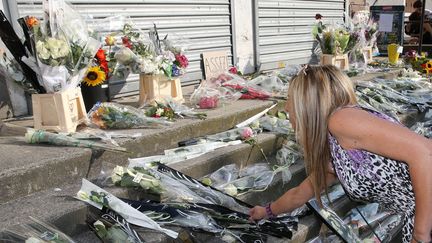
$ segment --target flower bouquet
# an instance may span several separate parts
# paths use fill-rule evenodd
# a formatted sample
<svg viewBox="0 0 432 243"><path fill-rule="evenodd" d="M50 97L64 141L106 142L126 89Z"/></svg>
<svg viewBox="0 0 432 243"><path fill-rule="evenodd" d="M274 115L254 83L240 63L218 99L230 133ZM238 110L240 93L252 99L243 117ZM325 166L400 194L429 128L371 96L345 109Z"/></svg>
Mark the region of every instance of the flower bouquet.
<svg viewBox="0 0 432 243"><path fill-rule="evenodd" d="M98 102L105 102L108 100L107 85L103 85L113 76L114 66L115 64L112 59L109 58L110 53L107 53L105 49L100 48L97 52L93 60L92 65L88 68L86 73L82 81L82 90L87 112Z"/></svg>
<svg viewBox="0 0 432 243"><path fill-rule="evenodd" d="M125 168L120 166L116 166L113 171L111 177L112 182L116 185L122 187L141 188L151 193L158 194L162 194L162 188L159 180L157 179L146 170L142 168L138 167L132 168Z"/></svg>
<svg viewBox="0 0 432 243"><path fill-rule="evenodd" d="M99 150L103 150L115 152L126 152L126 149L119 146L88 140L79 139L68 136L62 134L58 134L49 132L42 130L38 130L28 129L27 133L25 134L26 142L30 144L47 144L61 146L77 147L94 149Z"/></svg>
<svg viewBox="0 0 432 243"><path fill-rule="evenodd" d="M163 228L157 223L151 219L141 212L122 201L113 195L97 186L85 179L82 179L82 186L77 195L77 199L81 200L101 210L104 207L109 209L115 212L125 219L128 223L142 227L152 229L158 231L167 235L173 238L177 238L178 234L174 231Z"/></svg>
<svg viewBox="0 0 432 243"><path fill-rule="evenodd" d="M150 117L158 118L163 117L168 119L172 121L176 118L197 118L203 120L207 118L207 114L203 112L197 112L192 108L190 108L170 98L166 98L161 101L155 101L155 105L151 105L150 107L146 109L146 115Z"/></svg>
<svg viewBox="0 0 432 243"><path fill-rule="evenodd" d="M284 167L279 167L274 170L271 169L268 164L264 163L259 163L257 164L253 164L241 169L236 168L234 164L224 166L210 175L205 177L201 179L202 182L210 186L213 186L229 195L237 197L253 191L265 191L272 182L276 174L285 170L288 170L288 166Z"/></svg>
<svg viewBox="0 0 432 243"><path fill-rule="evenodd" d="M33 83L28 80L24 74L20 65L14 58L9 58L6 54L5 52L0 51L0 76L2 80L10 80L19 85L26 91L30 92L31 93L36 93L36 90L34 90Z"/></svg>
<svg viewBox="0 0 432 243"><path fill-rule="evenodd" d="M139 235L126 220L114 212L109 210L105 210L108 211L101 215L97 215L91 211L87 216L87 220L86 221L90 229L92 229L96 234L101 241L105 243L142 243L144 242Z"/></svg>
<svg viewBox="0 0 432 243"><path fill-rule="evenodd" d="M30 37L34 40L35 46L34 56L23 60L40 75L39 81L46 91L51 93L77 87L101 44L97 41L90 37L86 31L88 29L86 24L78 14L62 0L50 0L43 1L42 5L45 14L43 22L33 21L29 22Z"/></svg>
<svg viewBox="0 0 432 243"><path fill-rule="evenodd" d="M204 142L200 144L192 145L166 150L164 151L164 155L160 155L145 157L129 159L129 168L140 167L145 167L155 162L157 162L168 165L174 163L180 162L189 159L195 158L207 153L223 147L241 144L241 140L236 140L229 142Z"/></svg>
<svg viewBox="0 0 432 243"><path fill-rule="evenodd" d="M240 99L258 99L265 100L271 97L271 94L261 87L258 86L253 83L248 82L241 77L230 73L226 73L219 76L219 77L212 81L213 85L221 85L222 87L226 87L241 93Z"/></svg>
<svg viewBox="0 0 432 243"><path fill-rule="evenodd" d="M156 127L165 126L171 124L171 123L165 120L154 118L147 117L142 111L131 106L117 104L107 102L109 103L98 103L92 108L88 114L91 124L92 124L102 129L126 129L135 128L152 127Z"/></svg>
<svg viewBox="0 0 432 243"><path fill-rule="evenodd" d="M54 227L36 218L30 217L31 221L31 224L22 224L17 228L13 230L6 230L2 235L1 242L14 242L37 243L76 243L73 239L65 234Z"/></svg>
<svg viewBox="0 0 432 243"><path fill-rule="evenodd" d="M260 242L265 240L269 235L281 238L292 238L292 233L297 227L297 223L296 219L292 217L288 217L278 220L264 220L258 223L248 221L249 215L240 212L234 211L222 206L218 205L198 203L199 204L183 203L157 203L149 201L137 201L122 199L132 206L154 218L159 224L170 225L189 228L195 230L199 230L218 235L228 234L233 235L239 240L243 242Z"/></svg>
<svg viewBox="0 0 432 243"><path fill-rule="evenodd" d="M157 118L163 117L167 119L168 120L174 120L175 116L174 110L170 107L161 103L157 102L155 102L156 104L147 109L145 113L147 116Z"/></svg>

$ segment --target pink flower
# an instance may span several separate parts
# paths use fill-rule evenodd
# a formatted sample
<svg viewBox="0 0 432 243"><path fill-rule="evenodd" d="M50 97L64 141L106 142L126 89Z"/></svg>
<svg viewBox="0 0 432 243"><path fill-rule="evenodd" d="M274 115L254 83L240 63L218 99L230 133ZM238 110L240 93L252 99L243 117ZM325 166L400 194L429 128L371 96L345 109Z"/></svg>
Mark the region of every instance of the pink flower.
<svg viewBox="0 0 432 243"><path fill-rule="evenodd" d="M176 53L175 58L181 68L186 68L188 65L189 64L188 59L185 55L177 54Z"/></svg>
<svg viewBox="0 0 432 243"><path fill-rule="evenodd" d="M216 96L203 96L205 97L201 97L198 106L199 104L199 108L203 109L207 109L216 108L218 105L218 97Z"/></svg>
<svg viewBox="0 0 432 243"><path fill-rule="evenodd" d="M237 74L238 72L238 71L237 67L234 66L230 68L229 71L229 72L233 74Z"/></svg>
<svg viewBox="0 0 432 243"><path fill-rule="evenodd" d="M253 136L253 134L254 134L252 129L250 127L246 127L242 130L241 134L241 138L245 140Z"/></svg>

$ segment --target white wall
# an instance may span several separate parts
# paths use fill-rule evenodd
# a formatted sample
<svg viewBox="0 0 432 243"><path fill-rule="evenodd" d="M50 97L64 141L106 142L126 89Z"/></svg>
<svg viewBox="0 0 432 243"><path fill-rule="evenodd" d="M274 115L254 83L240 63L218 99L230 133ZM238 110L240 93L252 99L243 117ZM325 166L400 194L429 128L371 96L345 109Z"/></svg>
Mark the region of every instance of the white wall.
<svg viewBox="0 0 432 243"><path fill-rule="evenodd" d="M237 59L239 70L246 74L247 73L252 73L255 71L254 62L254 28L253 7L252 0L232 0L234 3L234 10L233 8L234 19L235 33L234 33L236 45L236 53Z"/></svg>

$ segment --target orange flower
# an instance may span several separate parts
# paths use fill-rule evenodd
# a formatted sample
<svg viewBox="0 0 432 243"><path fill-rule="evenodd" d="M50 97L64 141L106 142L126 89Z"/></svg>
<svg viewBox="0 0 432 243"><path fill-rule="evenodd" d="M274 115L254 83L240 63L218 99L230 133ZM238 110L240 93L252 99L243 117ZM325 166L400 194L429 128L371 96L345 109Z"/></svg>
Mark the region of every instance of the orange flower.
<svg viewBox="0 0 432 243"><path fill-rule="evenodd" d="M26 23L29 28L33 28L33 26L38 25L39 25L39 20L35 17L32 16L32 17L27 18Z"/></svg>

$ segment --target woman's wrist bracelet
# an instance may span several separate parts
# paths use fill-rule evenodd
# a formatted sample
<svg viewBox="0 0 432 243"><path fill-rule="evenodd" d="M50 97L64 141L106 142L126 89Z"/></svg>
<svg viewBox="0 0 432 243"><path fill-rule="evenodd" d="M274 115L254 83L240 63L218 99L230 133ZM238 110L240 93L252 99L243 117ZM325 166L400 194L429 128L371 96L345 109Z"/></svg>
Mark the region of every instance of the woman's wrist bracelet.
<svg viewBox="0 0 432 243"><path fill-rule="evenodd" d="M271 209L271 203L268 203L265 207L266 213L268 218L276 218L276 215L274 215Z"/></svg>

